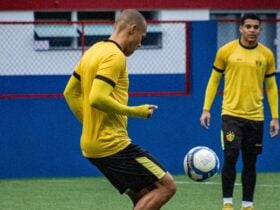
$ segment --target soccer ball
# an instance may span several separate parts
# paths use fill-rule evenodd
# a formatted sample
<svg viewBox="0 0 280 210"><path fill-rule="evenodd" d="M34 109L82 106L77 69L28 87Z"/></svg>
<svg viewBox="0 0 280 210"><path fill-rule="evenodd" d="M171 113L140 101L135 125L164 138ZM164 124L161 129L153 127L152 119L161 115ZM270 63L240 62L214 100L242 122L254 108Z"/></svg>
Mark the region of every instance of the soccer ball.
<svg viewBox="0 0 280 210"><path fill-rule="evenodd" d="M197 181L204 181L217 174L220 165L219 163L219 159L215 152L209 148L204 146L199 146L191 149L185 156L183 164L184 164L184 168L185 172L192 180Z"/></svg>

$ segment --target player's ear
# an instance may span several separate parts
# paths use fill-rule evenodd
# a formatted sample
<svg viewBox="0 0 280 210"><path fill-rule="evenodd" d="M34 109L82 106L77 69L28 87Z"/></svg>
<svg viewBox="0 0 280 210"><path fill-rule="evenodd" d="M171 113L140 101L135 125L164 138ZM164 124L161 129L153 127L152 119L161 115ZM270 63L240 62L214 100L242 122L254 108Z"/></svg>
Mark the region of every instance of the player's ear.
<svg viewBox="0 0 280 210"><path fill-rule="evenodd" d="M134 34L136 30L136 24L132 24L131 26L130 24L130 32L129 30L130 34Z"/></svg>
<svg viewBox="0 0 280 210"><path fill-rule="evenodd" d="M242 36L243 33L243 25L240 25L239 27L239 31Z"/></svg>

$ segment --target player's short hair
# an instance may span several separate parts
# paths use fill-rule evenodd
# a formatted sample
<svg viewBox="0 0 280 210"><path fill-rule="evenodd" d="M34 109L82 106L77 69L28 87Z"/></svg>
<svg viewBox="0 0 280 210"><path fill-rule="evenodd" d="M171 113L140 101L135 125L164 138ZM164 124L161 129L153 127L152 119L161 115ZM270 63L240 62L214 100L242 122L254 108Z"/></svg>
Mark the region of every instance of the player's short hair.
<svg viewBox="0 0 280 210"><path fill-rule="evenodd" d="M241 25L244 25L245 21L245 20L249 19L258 20L261 25L261 20L259 16L254 13L245 13L241 18Z"/></svg>

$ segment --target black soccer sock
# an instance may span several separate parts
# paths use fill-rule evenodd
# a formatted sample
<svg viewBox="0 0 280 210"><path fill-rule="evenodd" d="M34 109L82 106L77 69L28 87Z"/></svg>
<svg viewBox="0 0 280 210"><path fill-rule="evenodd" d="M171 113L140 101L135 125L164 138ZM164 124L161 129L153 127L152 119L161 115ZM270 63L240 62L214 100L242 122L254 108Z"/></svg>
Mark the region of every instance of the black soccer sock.
<svg viewBox="0 0 280 210"><path fill-rule="evenodd" d="M243 193L243 201L253 201L254 194L256 182L256 168L257 154L253 153L244 153L242 154L243 166L242 175L241 177Z"/></svg>
<svg viewBox="0 0 280 210"><path fill-rule="evenodd" d="M239 153L239 151L237 150L228 150L224 151L224 162L222 170L222 184L223 196L224 198L228 198L233 196L234 184L236 177L236 163L238 159Z"/></svg>

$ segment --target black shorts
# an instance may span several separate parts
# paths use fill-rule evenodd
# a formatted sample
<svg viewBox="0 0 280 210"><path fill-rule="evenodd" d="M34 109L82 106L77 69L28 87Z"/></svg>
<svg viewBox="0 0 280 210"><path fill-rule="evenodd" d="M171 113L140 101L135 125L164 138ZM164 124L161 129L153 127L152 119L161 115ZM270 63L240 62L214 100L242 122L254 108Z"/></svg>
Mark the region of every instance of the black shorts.
<svg viewBox="0 0 280 210"><path fill-rule="evenodd" d="M260 154L262 151L263 134L264 126L264 121L255 121L242 118L224 115L222 117L222 146L224 150L236 149L239 150L241 149L243 152Z"/></svg>
<svg viewBox="0 0 280 210"><path fill-rule="evenodd" d="M107 157L101 158L88 158L89 161L98 168L111 183L114 187L118 189L121 194L122 194L130 190L137 192L145 188L152 187L157 180L161 179L165 175L166 171L162 165L153 157L145 151L138 146L131 144L128 147L121 151L116 154Z"/></svg>

